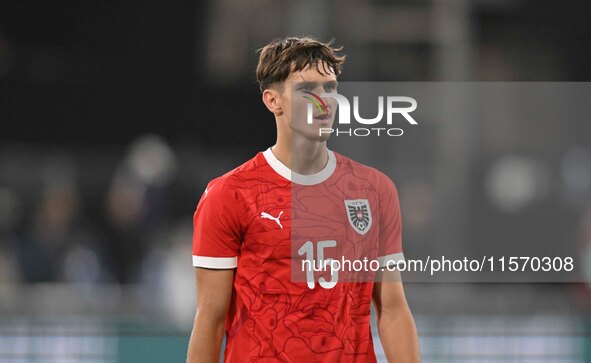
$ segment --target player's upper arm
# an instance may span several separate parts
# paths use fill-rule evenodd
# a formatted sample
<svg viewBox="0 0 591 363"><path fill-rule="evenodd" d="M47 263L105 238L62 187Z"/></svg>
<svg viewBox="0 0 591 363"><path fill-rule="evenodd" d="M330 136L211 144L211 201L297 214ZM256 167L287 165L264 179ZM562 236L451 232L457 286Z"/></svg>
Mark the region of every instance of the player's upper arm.
<svg viewBox="0 0 591 363"><path fill-rule="evenodd" d="M195 268L196 273L197 297L196 301L197 313L205 317L218 321L223 321L226 316L232 294L232 289L234 273L234 269L215 269Z"/></svg>
<svg viewBox="0 0 591 363"><path fill-rule="evenodd" d="M196 209L193 219L193 266L214 269L236 268L242 239L242 227L241 218L244 204L239 190L233 187L224 181L215 180L209 184Z"/></svg>
<svg viewBox="0 0 591 363"><path fill-rule="evenodd" d="M385 271L377 273L381 276L376 276L377 280L374 284L373 291L373 300L378 316L384 313L391 314L395 314L401 310L407 308L407 303L399 271Z"/></svg>

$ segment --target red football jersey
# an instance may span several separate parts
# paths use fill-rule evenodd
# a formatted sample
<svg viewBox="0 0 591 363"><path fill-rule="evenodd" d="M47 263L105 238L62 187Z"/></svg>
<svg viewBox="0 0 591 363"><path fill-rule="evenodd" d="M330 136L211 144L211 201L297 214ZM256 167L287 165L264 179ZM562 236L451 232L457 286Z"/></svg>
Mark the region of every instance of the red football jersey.
<svg viewBox="0 0 591 363"><path fill-rule="evenodd" d="M232 298L226 322L226 345L223 362L363 362L376 362L370 327L370 309L373 285L372 275L338 271L319 272L304 266L303 261L352 260L369 259L379 261L380 266L403 259L401 237L401 219L397 191L391 180L380 172L329 150L329 161L323 170L313 175L301 175L291 171L277 159L269 148L242 165L209 183L194 213L193 262L194 267L218 269L236 268Z"/></svg>

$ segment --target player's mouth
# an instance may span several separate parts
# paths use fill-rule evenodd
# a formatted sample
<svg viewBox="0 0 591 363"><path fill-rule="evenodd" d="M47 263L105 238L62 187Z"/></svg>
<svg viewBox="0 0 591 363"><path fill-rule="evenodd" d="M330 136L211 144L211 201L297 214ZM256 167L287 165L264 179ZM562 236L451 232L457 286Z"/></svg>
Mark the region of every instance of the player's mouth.
<svg viewBox="0 0 591 363"><path fill-rule="evenodd" d="M330 114L326 113L322 113L324 114L315 115L314 118L316 120L320 123L322 124L326 124L330 122L331 118Z"/></svg>

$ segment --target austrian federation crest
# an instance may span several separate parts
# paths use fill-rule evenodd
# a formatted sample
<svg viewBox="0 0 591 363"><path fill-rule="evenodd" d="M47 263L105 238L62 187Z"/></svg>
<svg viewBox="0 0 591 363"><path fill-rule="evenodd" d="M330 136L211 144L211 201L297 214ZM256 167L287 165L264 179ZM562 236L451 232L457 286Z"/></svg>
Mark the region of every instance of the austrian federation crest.
<svg viewBox="0 0 591 363"><path fill-rule="evenodd" d="M344 200L345 206L347 211L348 219L351 225L359 234L364 235L368 232L372 224L372 216L370 207L369 203L367 199L359 199L355 200Z"/></svg>

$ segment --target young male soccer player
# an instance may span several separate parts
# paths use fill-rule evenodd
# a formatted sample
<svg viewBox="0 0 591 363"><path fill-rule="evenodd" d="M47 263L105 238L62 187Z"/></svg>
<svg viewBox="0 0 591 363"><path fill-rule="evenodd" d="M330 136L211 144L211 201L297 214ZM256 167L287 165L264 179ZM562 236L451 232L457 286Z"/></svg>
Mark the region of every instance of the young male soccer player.
<svg viewBox="0 0 591 363"><path fill-rule="evenodd" d="M275 145L258 154L244 164L209 183L197 207L194 217L193 264L196 268L197 294L197 310L188 351L188 363L213 363L218 361L223 337L227 336L224 362L360 362L376 362L370 328L370 303L374 301L380 338L389 362L416 362L420 360L416 329L400 281L362 280L335 272L321 277L308 268L303 279L297 279L297 256L304 256L307 261L320 261L341 256L373 258L381 265L403 258L401 242L401 221L397 191L390 179L376 170L362 165L326 148L327 133L319 133L320 127L332 127L336 104L327 97L320 99L319 94L336 92L337 78L344 60L337 48L309 37L299 38L292 37L271 42L261 50L256 73L265 106L275 115L277 138ZM302 116L309 102L317 102L311 125Z"/></svg>

